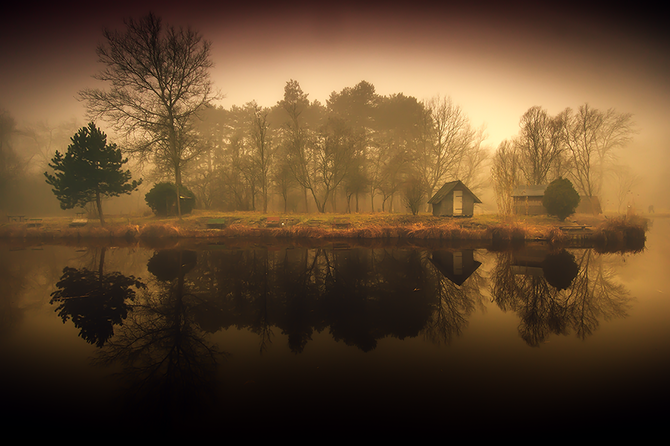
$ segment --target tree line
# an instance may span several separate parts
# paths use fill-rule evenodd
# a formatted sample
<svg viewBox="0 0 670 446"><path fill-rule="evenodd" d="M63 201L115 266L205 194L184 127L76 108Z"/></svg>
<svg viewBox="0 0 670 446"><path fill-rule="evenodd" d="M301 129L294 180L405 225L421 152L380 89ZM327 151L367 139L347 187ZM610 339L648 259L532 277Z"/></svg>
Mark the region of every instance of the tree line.
<svg viewBox="0 0 670 446"><path fill-rule="evenodd" d="M369 209L393 210L394 197L399 196L411 209L413 195L418 195L424 203L441 184L451 178L461 178L476 187L484 185L485 177L481 168L486 156L483 131L474 129L460 107L443 97L425 103L401 93L385 96L376 93L373 85L365 81L331 94L325 104L310 100L296 80L286 82L283 99L274 106L265 108L251 102L241 107L210 107L203 112L195 129L202 145L200 153L187 168L190 183L203 206L231 210L267 210L272 195L278 198L285 213L290 207L291 193L303 210L358 212L364 196L369 202Z"/></svg>
<svg viewBox="0 0 670 446"><path fill-rule="evenodd" d="M545 185L556 179L564 177L570 180L578 193L583 197L601 197L604 183L610 177L623 186L616 195L620 209L634 176L627 167L617 164L617 150L627 145L636 131L631 114L618 112L614 109L598 110L585 103L576 110L569 108L552 117L546 110L538 106L531 107L520 119L518 135L510 139L502 141L493 155L491 173L500 212L508 214L513 212L512 191L518 185Z"/></svg>
<svg viewBox="0 0 670 446"><path fill-rule="evenodd" d="M230 210L267 210L272 197L280 197L286 212L291 194L299 194L305 210L338 211L338 199L344 198L347 210L358 209L361 196L369 197L371 211L380 204L382 210L392 209L394 196L402 196L408 204L420 202L410 197L427 197L443 182L458 177L475 187L485 155L483 131L473 128L461 108L445 97L423 102L401 93L388 96L377 95L373 85L365 81L332 94L325 104L310 100L296 80L286 82L283 98L273 107L261 107L254 102L226 109L210 105L221 97L214 89L208 72L211 67L210 43L193 30L164 26L159 18L151 14L138 20L127 20L125 31L104 31L105 40L96 51L105 68L95 77L109 85L109 90L85 89L79 95L87 106L89 119L105 119L127 138L127 151L154 164L159 172L172 176L178 194L184 182L195 191L202 207Z"/></svg>
<svg viewBox="0 0 670 446"><path fill-rule="evenodd" d="M474 127L461 107L445 96L422 101L402 93L379 95L367 80L331 93L325 104L312 100L295 79L285 83L283 98L271 107L261 107L254 101L227 109L213 104L220 98L208 73L213 66L210 54L211 43L195 31L163 24L160 18L150 14L137 20L128 19L124 30L105 30L97 53L103 69L95 75L108 89L83 89L79 95L86 106L90 131L98 130L93 123L106 120L123 140L120 146L126 155L155 167L154 179L173 180L177 213L181 216L181 197L190 187L195 193L200 207L210 209L267 211L274 201L274 209L328 212L351 212L363 209L393 211L398 198L414 215L424 208L428 199L447 181L461 179L472 191L480 191L492 180L501 213L512 211L511 192L517 184L544 185L557 178L568 177L582 196L599 196L607 173L618 172L620 185L632 175L623 168L613 169L616 150L627 144L634 132L631 114L597 110L586 104L574 111L569 108L553 117L540 107L531 107L521 118L518 135L501 143L493 155L489 172L484 129ZM9 141L15 125L8 114L3 114L0 152L7 165L16 163ZM8 167L0 180L6 181L13 173ZM49 184L54 184L51 173L45 172ZM56 156L49 166L59 166ZM127 172L122 172L126 182L131 182Z"/></svg>

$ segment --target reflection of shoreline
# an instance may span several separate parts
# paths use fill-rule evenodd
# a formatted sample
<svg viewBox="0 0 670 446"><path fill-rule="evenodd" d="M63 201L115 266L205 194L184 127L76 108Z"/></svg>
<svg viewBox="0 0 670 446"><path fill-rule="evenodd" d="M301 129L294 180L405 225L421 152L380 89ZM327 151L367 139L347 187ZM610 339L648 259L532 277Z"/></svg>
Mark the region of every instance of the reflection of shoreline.
<svg viewBox="0 0 670 446"><path fill-rule="evenodd" d="M244 249L264 247L270 249L281 249L286 247L335 249L339 247L380 249L387 248L430 250L438 248L447 249L481 249L494 252L510 250L538 243L543 243L556 248L573 249L593 249L599 253L636 253L642 251L645 247L627 247L616 244L610 246L578 240L568 243L563 243L556 245L540 240L519 241L505 240L495 243L485 240L415 239L406 238L354 239L343 238L323 239L267 237L205 237L201 238L173 238L167 239L126 241L112 238L94 239L54 239L42 240L34 239L8 240L0 238L0 247L6 247L10 250L42 249L46 246L59 246L84 248L99 247L190 250Z"/></svg>

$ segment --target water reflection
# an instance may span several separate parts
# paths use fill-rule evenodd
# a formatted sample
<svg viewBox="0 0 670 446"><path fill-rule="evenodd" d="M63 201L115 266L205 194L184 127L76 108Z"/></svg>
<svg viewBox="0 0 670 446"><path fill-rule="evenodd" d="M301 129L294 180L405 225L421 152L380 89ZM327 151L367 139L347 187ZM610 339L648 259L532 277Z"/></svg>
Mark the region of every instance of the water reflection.
<svg viewBox="0 0 670 446"><path fill-rule="evenodd" d="M125 406L142 415L145 419L149 416L169 426L192 419L213 406L212 390L216 388L215 370L217 365L227 354L208 342L197 321L206 308L206 303L193 292L185 276L198 264L196 251L166 250L158 252L148 260L147 269L153 276L152 282L139 301L133 305L131 314L116 336L98 354L96 362L101 365L122 364L122 376L127 388Z"/></svg>
<svg viewBox="0 0 670 446"><path fill-rule="evenodd" d="M629 293L623 286L615 282L613 270L606 264L605 257L589 249L570 252L563 250L551 253L547 246L532 246L520 250L499 253L491 275L491 292L493 300L503 311L513 311L520 316L519 333L529 346L539 346L551 335L567 335L573 330L580 339L584 339L596 330L600 320L626 316L630 303Z"/></svg>
<svg viewBox="0 0 670 446"><path fill-rule="evenodd" d="M64 323L71 319L75 327L79 329L79 336L100 348L114 335L114 325L121 325L131 309L130 302L135 301L136 289L147 288L144 283L133 276L126 276L118 272L104 273L104 265L106 248L100 248L99 265L97 271L84 268L64 267L62 276L56 285L57 290L51 293L51 304L56 306L55 310L62 319Z"/></svg>
<svg viewBox="0 0 670 446"><path fill-rule="evenodd" d="M109 406L106 414L121 414L171 427L197 424L203 420L245 418L240 408L251 410L272 400L281 407L299 410L324 404L339 414L360 410L361 394L382 413L399 405L428 413L430 406L420 407L431 394L447 395L454 400L454 411L479 411L476 400L496 394L501 407L510 393L521 401L538 402L535 385L525 393L516 391L528 387L525 369L536 362L509 358L533 350L518 345L542 346L551 336L566 335L586 341L606 319L627 317L631 297L615 275L620 258L585 249L552 251L541 244L504 252L460 248L410 249L395 246L368 248L339 244L315 248L263 246L242 249L217 245L187 249L143 250L88 249L83 257L63 248L69 259L52 273L44 274L51 303L47 317L62 326L52 310L93 347L66 333L91 354L101 370L117 372L114 391L122 406ZM27 403L24 394L14 393L11 400L29 408L44 398L44 391L35 391ZM16 271L6 285L17 295L31 282ZM12 379L27 376L16 389L32 389L35 381L16 365ZM489 370L498 370L508 384L504 386L485 380ZM563 372L566 382L574 377L574 395L585 390L581 380ZM545 394L562 395L558 389L544 389ZM554 364L537 375L553 374ZM74 389L76 378L61 387ZM556 355L549 345L542 354ZM520 337L513 330L517 320ZM94 395L91 401L106 401Z"/></svg>
<svg viewBox="0 0 670 446"><path fill-rule="evenodd" d="M545 246L531 246L518 250L497 253L489 278L481 272L477 251L470 249L417 250L393 248L346 247L301 249L291 247L275 249L160 250L149 260L147 268L156 279L155 291L165 296L160 302L163 308L169 303L173 325L183 330L186 322L207 334L233 327L247 329L258 335L258 351L266 352L278 332L287 337L289 350L296 354L303 352L315 334L327 330L333 339L367 352L375 349L379 340L386 337L401 339L423 335L432 342L448 344L467 327L469 317L484 306L484 293L489 289L493 302L504 311L512 311L520 315L520 335L529 346L540 346L551 334L564 335L574 331L581 340L592 334L601 320L626 316L630 298L625 288L615 282L603 256L589 249L552 252ZM135 307L142 308L149 304L139 303Z"/></svg>
<svg viewBox="0 0 670 446"><path fill-rule="evenodd" d="M481 289L484 279L472 269L466 285L454 283L431 263L443 253L436 253L431 259L428 252L415 250L350 248L340 249L287 249L276 250L242 250L202 251L198 267L190 277L194 292L205 301L208 309L199 322L205 330L212 332L231 327L246 328L259 335L259 351L264 352L272 341L275 329L287 336L289 349L296 354L303 352L315 333L328 329L334 339L366 351L374 350L379 339L390 337L401 339L418 336L422 331L436 341L447 341L455 334L460 333L477 301L482 301Z"/></svg>

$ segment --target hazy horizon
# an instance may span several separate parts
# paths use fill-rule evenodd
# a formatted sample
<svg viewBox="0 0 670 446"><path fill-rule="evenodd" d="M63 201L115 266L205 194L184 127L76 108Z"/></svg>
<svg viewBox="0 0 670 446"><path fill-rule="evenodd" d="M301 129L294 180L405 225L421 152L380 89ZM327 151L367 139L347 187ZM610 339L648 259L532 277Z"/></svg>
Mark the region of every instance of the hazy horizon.
<svg viewBox="0 0 670 446"><path fill-rule="evenodd" d="M164 5L160 2L120 2L95 6L74 3L21 6L10 14L5 14L0 32L0 52L3 62L0 68L0 106L14 117L19 125L46 120L53 125L73 117L84 123L84 106L76 100L77 91L97 84L91 76L100 69L95 52L104 28L123 29L123 18L137 18L151 11L170 24L193 27L212 43L213 83L226 97L216 104L226 108L254 100L261 106L272 106L282 98L284 84L290 79L296 79L310 99L325 103L331 93L365 80L373 84L379 95L402 93L423 100L436 95L449 96L466 112L475 127L486 125L489 150L495 150L501 140L516 136L520 115L537 104L552 114L587 103L598 109L616 108L618 112L633 113L639 132L630 146L619 154L647 182L641 188L658 207L670 207L663 192L669 184L666 173L670 160L666 146L670 133L664 122L670 108L668 39L658 19L627 11L583 9L564 4L561 8L518 2L498 7L487 2L465 7L446 4L438 6L420 5L403 7L373 2L363 6L347 3L330 6L295 3L288 5L257 3L249 7L193 1L182 5Z"/></svg>

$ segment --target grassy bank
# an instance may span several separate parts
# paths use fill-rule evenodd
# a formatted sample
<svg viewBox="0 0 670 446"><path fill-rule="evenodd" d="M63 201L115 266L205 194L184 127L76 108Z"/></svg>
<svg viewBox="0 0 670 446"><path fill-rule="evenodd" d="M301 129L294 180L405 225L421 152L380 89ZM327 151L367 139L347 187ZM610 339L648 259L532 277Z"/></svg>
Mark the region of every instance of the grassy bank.
<svg viewBox="0 0 670 446"><path fill-rule="evenodd" d="M206 211L196 211L180 219L148 216L109 216L104 227L96 220L88 220L84 225L74 226L72 218L58 217L20 222L8 222L0 226L0 238L11 240L31 239L40 241L112 239L129 242L144 240L238 238L263 238L301 240L355 240L468 241L494 243L522 242L528 240L542 240L555 245L584 242L605 246L644 246L649 221L640 217L603 217L578 214L564 222L549 216L515 217L503 217L493 214L476 215L472 218L440 218L427 214L414 216L406 214L266 214L255 212L226 213Z"/></svg>

